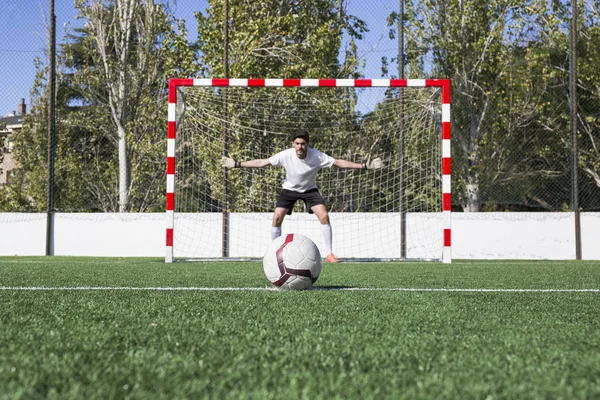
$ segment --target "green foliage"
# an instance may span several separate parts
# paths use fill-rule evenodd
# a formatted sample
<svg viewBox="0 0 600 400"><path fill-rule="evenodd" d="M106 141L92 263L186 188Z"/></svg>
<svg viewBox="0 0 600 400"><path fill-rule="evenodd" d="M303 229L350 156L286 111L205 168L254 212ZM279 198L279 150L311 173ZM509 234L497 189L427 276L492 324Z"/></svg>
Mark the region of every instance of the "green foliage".
<svg viewBox="0 0 600 400"><path fill-rule="evenodd" d="M184 49L186 31L175 34L172 17L162 5L149 6L135 2L123 4L117 3L106 5L94 1L78 3L80 14L88 21L83 39L92 62L82 66L74 72L74 82L79 85L89 82L96 82L106 86L106 96L102 95L103 91L87 91L86 99L104 109L111 118L113 132L109 141L115 148L117 155L113 168L118 167L118 211L142 211L159 208L158 202L162 197L157 184L164 173L164 165L156 160L164 160L164 153L158 145L164 138L164 125L158 123L158 115L166 115L165 88L169 77L175 73L190 72L184 69L194 66L194 55L191 49ZM123 17L130 9L132 17ZM112 187L108 195L115 195Z"/></svg>
<svg viewBox="0 0 600 400"><path fill-rule="evenodd" d="M359 77L359 67L354 39L360 39L367 28L362 20L346 14L343 2L328 0L314 0L302 2L285 2L269 0L255 2L229 1L229 54L228 75L233 77L288 78L336 78ZM219 115L227 115L228 126L226 143L212 145L198 144L195 153L203 160L217 160L223 151L238 159L256 158L256 154L274 154L290 146L290 135L297 127L304 127L315 134L310 145L324 151L345 142L350 127L332 125L332 121L348 120L347 115L342 118L340 114L353 109L355 102L333 90L309 91L305 92L254 88L250 91L235 91L222 89L223 102L235 92L235 101L227 101L227 107L223 107ZM210 0L206 14L196 12L204 76L211 77L224 76L223 2ZM254 206L265 193L261 188L267 186L275 187L282 179L280 170L272 169L259 174L228 173L228 206L238 211L254 211ZM203 166L207 172L211 195L215 199L222 199L224 190L223 177L221 167L204 162ZM338 58L344 31L352 39L341 64ZM330 183L321 181L320 186L324 193L341 193ZM206 124L216 131L220 130L218 120L206 120ZM249 120L248 115L252 115L257 121ZM215 105L201 104L209 109ZM345 153L331 155L341 158ZM266 132L262 136L252 132ZM296 126L288 126L293 120Z"/></svg>
<svg viewBox="0 0 600 400"><path fill-rule="evenodd" d="M569 31L570 3L540 0L448 1L425 0L405 2L405 56L407 78L442 77L452 80L453 189L454 201L468 211L525 207L558 211L570 201ZM165 146L168 77L224 77L223 1L209 0L207 10L196 12L198 41L189 44L185 24L173 18L170 1L159 2L149 9L145 2L133 1L132 30L124 43L118 40L124 33L116 12L124 2L88 0L74 2L86 24L72 32L59 44L56 136L55 204L58 211L159 211L164 209ZM340 0L281 1L277 0L229 0L229 76L267 78L358 78L364 66L357 52L357 44L368 29L364 21L347 13L347 2ZM381 119L383 103L369 116L358 115L356 92L351 90L343 97L324 89L308 95L269 94L280 109L263 108L263 122L247 125L260 132L293 116L300 125L323 133L313 141L314 147L333 152L334 158L350 156L360 160L370 152L395 160L389 150L398 147L398 139L388 133L396 128ZM578 32L578 125L581 207L597 210L600 187L600 97L598 8L580 1ZM36 60L37 75L32 88L32 109L21 136L14 138L14 154L20 169L16 178L0 191L2 211L45 211L47 198L48 68L44 62ZM273 153L290 145L284 139L296 126L275 132L278 138L255 134L250 144L245 137L250 132L235 132L248 112L257 108L252 98L256 93L247 92L238 103L217 110L228 114L230 126L225 152L244 160L259 151ZM202 209L218 210L222 206L223 172L214 161L225 149L215 142L203 149L184 142L186 156L199 159L209 178L189 177L186 184L207 187ZM228 174L231 207L251 211L263 188L281 180L281 171L269 170L262 174ZM345 183L361 190L370 186L367 178L348 174L346 183L326 178L320 183L337 210L349 209ZM409 154L427 150L430 142L414 140L416 132L423 127L416 121L405 126ZM378 140L373 147L354 133L361 123ZM395 58L382 60L382 75L396 77ZM391 37L397 37L398 12L392 12L388 19ZM420 197L411 182L405 181L409 196ZM206 122L211 129L223 130L218 119ZM302 114L303 104L310 104L315 115ZM388 202L392 194L380 192L381 202ZM352 115L336 125L330 125L343 114ZM336 150L335 143L345 143L350 137L351 144ZM372 202L373 211L381 207Z"/></svg>
<svg viewBox="0 0 600 400"><path fill-rule="evenodd" d="M137 6L125 67L127 71L124 91L116 96L114 92L119 61L119 48L111 36L101 37L90 27L107 23L100 15L108 18L115 9L114 1L103 4L99 15L96 1L78 1L76 5L88 23L68 35L63 43L59 61L56 133L55 206L60 211L159 211L164 209L164 189L167 103L166 94L168 78L175 76L192 76L197 69L195 47L187 43L185 27L181 21L176 22L166 6L156 5L152 13L146 8ZM17 199L19 193L26 193L32 208L39 210L44 209L47 195L47 69L41 61L37 63L38 72L33 91L34 107L26 120L22 135L15 139L15 157L20 166L23 180L7 189L12 197ZM120 187L124 176L127 180L127 205L123 210ZM124 129L125 149L119 147L120 127ZM104 48L98 44L103 40L107 40ZM19 202L13 203L15 207L22 207ZM120 29L114 25L110 29Z"/></svg>
<svg viewBox="0 0 600 400"><path fill-rule="evenodd" d="M596 7L596 14L589 12L583 12L580 8L580 20L577 46L578 58L578 102L582 116L578 121L579 130L580 166L583 172L588 178L588 182L583 182L582 189L582 204L588 207L586 200L591 199L593 208L600 208L600 201L598 201L598 193L600 189L600 72L598 68L600 64L600 55L596 49L600 40L600 27L598 23L600 12Z"/></svg>
<svg viewBox="0 0 600 400"><path fill-rule="evenodd" d="M25 187L21 184L22 178L22 171L17 170L12 177L12 180L9 185L0 187L0 212L36 212L41 210L33 204Z"/></svg>
<svg viewBox="0 0 600 400"><path fill-rule="evenodd" d="M13 158L18 166L17 179L12 180L10 184L4 188L4 198L13 200L3 204L4 211L20 211L25 210L29 211L42 212L46 210L48 186L48 103L46 89L46 73L40 60L36 59L35 64L37 69L34 85L31 92L33 106L31 112L24 117L23 126L21 132L13 138ZM60 172L55 180L60 181ZM60 161L57 166L60 170ZM25 209L20 208L26 205Z"/></svg>
<svg viewBox="0 0 600 400"><path fill-rule="evenodd" d="M343 32L347 32L352 38L359 38L367 30L364 22L355 17L346 15L344 11L343 2L331 0L310 0L301 2L272 0L263 0L252 2L233 0L229 2L229 76L238 77L282 78L339 77L340 67L338 56ZM224 76L223 56L224 52L223 34L224 30L223 1L210 1L206 14L200 12L196 13L204 76L219 77Z"/></svg>
<svg viewBox="0 0 600 400"><path fill-rule="evenodd" d="M563 4L549 4L543 1L498 0L490 2L469 1L425 2L408 2L406 10L406 61L409 77L440 76L450 78L452 82L453 165L453 192L465 210L476 211L484 204L515 202L557 210L568 197L568 113L566 92L568 87L567 43L568 8ZM396 24L398 16L391 14L388 25Z"/></svg>

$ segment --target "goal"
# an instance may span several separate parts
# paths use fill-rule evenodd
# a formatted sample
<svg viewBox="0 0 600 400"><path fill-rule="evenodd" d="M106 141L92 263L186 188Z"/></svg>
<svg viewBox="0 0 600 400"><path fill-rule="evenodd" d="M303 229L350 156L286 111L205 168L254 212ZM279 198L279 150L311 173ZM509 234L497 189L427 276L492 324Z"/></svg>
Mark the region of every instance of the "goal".
<svg viewBox="0 0 600 400"><path fill-rule="evenodd" d="M253 259L262 257L271 240L272 215L285 173L282 168L272 167L257 169L243 168L224 170L219 160L224 154L238 160L263 159L291 146L291 135L298 127L310 131L310 146L335 158L361 162L377 157L383 159L383 168L375 170L353 170L334 167L322 169L318 174L317 185L329 211L333 234L333 252L342 260L428 260L451 263L450 91L450 80L441 79L189 79L174 78L169 81L166 213L166 262L184 259ZM283 221L282 234L297 233L310 237L323 253L324 246L318 219L304 210L304 204L298 201L293 212Z"/></svg>

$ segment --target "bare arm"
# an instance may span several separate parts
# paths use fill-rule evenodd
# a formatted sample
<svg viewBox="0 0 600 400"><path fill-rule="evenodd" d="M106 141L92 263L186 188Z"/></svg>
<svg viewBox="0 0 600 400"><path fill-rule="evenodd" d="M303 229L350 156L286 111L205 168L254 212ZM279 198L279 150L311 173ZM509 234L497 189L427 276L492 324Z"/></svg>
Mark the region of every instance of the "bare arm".
<svg viewBox="0 0 600 400"><path fill-rule="evenodd" d="M346 160L336 159L333 164L340 168L359 169L377 169L382 168L383 163L379 157L373 160L369 159L364 163L359 163L353 162Z"/></svg>
<svg viewBox="0 0 600 400"><path fill-rule="evenodd" d="M363 169L364 165L360 163L353 162L346 160L339 159L335 159L334 164L336 166L340 168L359 169Z"/></svg>
<svg viewBox="0 0 600 400"><path fill-rule="evenodd" d="M223 167L228 169L233 168L238 168L242 167L247 168L262 168L271 165L269 159L258 159L246 161L237 161L230 157L223 156L221 159L221 164Z"/></svg>
<svg viewBox="0 0 600 400"><path fill-rule="evenodd" d="M253 159L255 160L241 161L239 163L239 167L244 168L262 168L271 165L269 159Z"/></svg>

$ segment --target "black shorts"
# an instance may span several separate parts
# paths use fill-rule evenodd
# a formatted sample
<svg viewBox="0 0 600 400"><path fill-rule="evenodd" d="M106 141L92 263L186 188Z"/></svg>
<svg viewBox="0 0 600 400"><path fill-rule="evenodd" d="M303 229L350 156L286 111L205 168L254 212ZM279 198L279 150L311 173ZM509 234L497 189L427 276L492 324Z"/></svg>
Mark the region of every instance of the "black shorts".
<svg viewBox="0 0 600 400"><path fill-rule="evenodd" d="M325 204L323 199L317 189L311 189L305 192L300 192L283 189L277 198L276 207L281 208L287 208L287 215L291 215L295 204L297 200L303 200L309 213L313 213L311 209L314 205Z"/></svg>

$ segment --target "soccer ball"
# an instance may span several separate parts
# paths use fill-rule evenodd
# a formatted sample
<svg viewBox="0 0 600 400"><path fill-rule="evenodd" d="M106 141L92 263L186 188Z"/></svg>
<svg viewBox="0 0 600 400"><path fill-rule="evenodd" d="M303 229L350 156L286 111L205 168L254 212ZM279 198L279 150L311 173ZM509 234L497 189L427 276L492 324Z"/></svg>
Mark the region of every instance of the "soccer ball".
<svg viewBox="0 0 600 400"><path fill-rule="evenodd" d="M318 249L314 242L307 237L302 235L290 233L276 238L269 246L263 259L263 266L264 272L267 278L274 286L280 290L302 290L310 288L314 282L318 279L321 271L321 257Z"/></svg>

